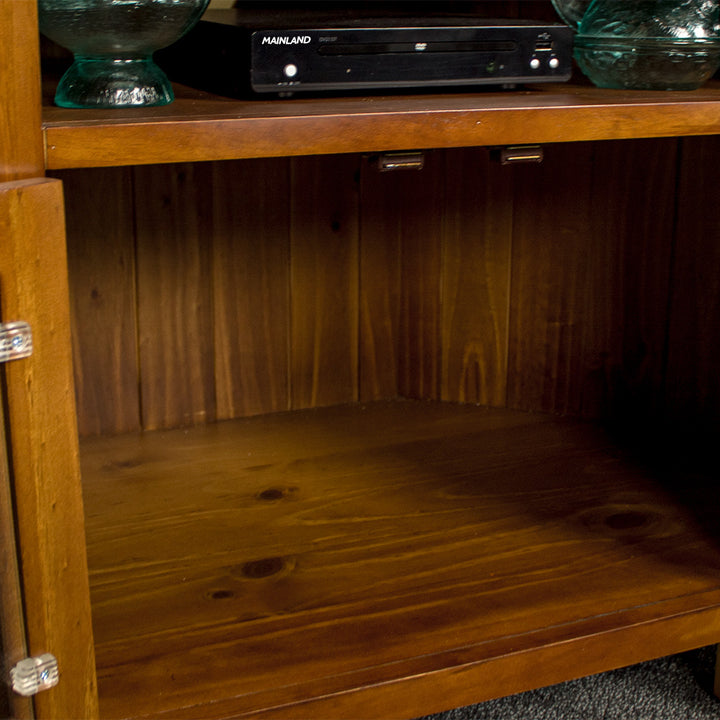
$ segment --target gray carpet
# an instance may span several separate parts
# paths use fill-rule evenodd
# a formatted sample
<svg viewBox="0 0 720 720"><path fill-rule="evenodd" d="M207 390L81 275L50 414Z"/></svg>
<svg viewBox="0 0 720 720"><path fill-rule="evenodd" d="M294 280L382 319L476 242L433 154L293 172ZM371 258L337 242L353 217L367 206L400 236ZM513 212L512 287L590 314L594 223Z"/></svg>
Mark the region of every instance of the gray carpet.
<svg viewBox="0 0 720 720"><path fill-rule="evenodd" d="M712 693L715 650L714 646L554 686L439 714L428 716L424 720L720 720L720 701Z"/></svg>

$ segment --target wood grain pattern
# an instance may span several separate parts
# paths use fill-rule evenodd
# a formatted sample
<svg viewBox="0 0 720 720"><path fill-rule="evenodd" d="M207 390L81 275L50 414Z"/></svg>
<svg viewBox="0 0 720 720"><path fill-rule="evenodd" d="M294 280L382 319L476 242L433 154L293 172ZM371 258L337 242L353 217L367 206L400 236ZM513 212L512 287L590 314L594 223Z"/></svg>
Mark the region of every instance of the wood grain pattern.
<svg viewBox="0 0 720 720"><path fill-rule="evenodd" d="M630 424L646 422L656 416L664 401L669 302L674 258L674 224L677 218L676 207L678 143L671 139L598 144L594 164L592 198L592 247L588 248L593 269L587 306L588 326L584 340L589 365L605 375L606 395L586 397L592 389L587 387L582 412L590 417L610 416Z"/></svg>
<svg viewBox="0 0 720 720"><path fill-rule="evenodd" d="M0 2L0 96L2 100L0 107L0 182L42 176L44 169L43 139L41 129L41 104L39 44L37 26L37 4L31 0L16 0Z"/></svg>
<svg viewBox="0 0 720 720"><path fill-rule="evenodd" d="M516 168L518 204L515 209L508 375L508 406L522 409L535 408L550 412L575 412L579 411L581 389L577 385L582 357L582 328L578 324L585 307L581 304L585 298L588 253L584 244L588 241L593 220L590 208L594 149L591 145L555 146L548 152L542 165Z"/></svg>
<svg viewBox="0 0 720 720"><path fill-rule="evenodd" d="M140 429L139 373L136 324L135 247L131 172L127 169L95 169L97 170L62 172L59 177L65 185L68 259L71 292L73 355L79 433L83 435L124 432Z"/></svg>
<svg viewBox="0 0 720 720"><path fill-rule="evenodd" d="M81 490L80 484L70 336L70 320L61 182L54 180L30 180L0 185L0 299L4 320L21 319L32 325L34 348L33 356L4 365L18 541L20 548L29 653L35 655L50 651L57 656L64 682L34 699L39 718L97 718L97 702Z"/></svg>
<svg viewBox="0 0 720 720"><path fill-rule="evenodd" d="M5 438L7 437L4 416L4 398L0 408L0 498L0 669L5 679L9 677L11 668L28 656L27 649L24 612L22 602L22 585L18 562L18 551L15 534L14 507ZM0 684L0 716L20 720L30 720L33 716L32 701L28 698L23 698L10 690L7 681Z"/></svg>
<svg viewBox="0 0 720 720"><path fill-rule="evenodd" d="M401 295L402 291L402 260L404 227L411 212L407 201L414 196L413 191L425 178L418 178L416 172L379 173L376 158L367 157L362 163L361 178L360 299L359 398L363 401L397 397L399 393Z"/></svg>
<svg viewBox="0 0 720 720"><path fill-rule="evenodd" d="M290 254L289 242L290 220L289 160L263 160L218 164L213 169L213 305L215 341L215 366L218 418L232 418L289 409L289 352L290 306L289 288Z"/></svg>
<svg viewBox="0 0 720 720"><path fill-rule="evenodd" d="M161 108L89 113L45 107L43 111L48 169L216 160L256 157L300 156L426 148L486 146L716 134L720 131L720 85L712 82L699 91L681 94L602 90L583 84L540 85L512 93L487 90L477 93L339 98L298 98L289 103L272 100L229 100L179 88L175 103Z"/></svg>
<svg viewBox="0 0 720 720"><path fill-rule="evenodd" d="M678 485L666 486L591 426L528 414L422 402L400 401L275 415L181 431L85 441L83 448L89 554L103 717L236 717L270 708L275 717L360 718L407 717L525 689L544 679L576 676L627 661L676 651L720 637L720 572L712 486L678 469ZM538 676L525 670L533 655L546 667Z"/></svg>
<svg viewBox="0 0 720 720"><path fill-rule="evenodd" d="M541 167L518 169L514 241L508 388L508 406L595 417L634 410L661 393L665 327L671 250L675 164L673 146L662 140L635 144L554 146Z"/></svg>
<svg viewBox="0 0 720 720"><path fill-rule="evenodd" d="M449 150L446 154L446 201L443 213L442 341L441 399L450 401L470 402L499 407L506 404L509 288L513 224L513 170L492 161L486 149Z"/></svg>
<svg viewBox="0 0 720 720"><path fill-rule="evenodd" d="M293 408L313 407L357 400L358 393L358 198L356 179L359 163L357 156L339 156L323 160L315 158L300 158L292 161L291 236L291 291L292 313L290 359L291 404Z"/></svg>
<svg viewBox="0 0 720 720"><path fill-rule="evenodd" d="M143 427L151 429L210 421L216 417L212 312L210 227L211 211L211 165L169 165L135 169L135 203L137 218L137 256L139 361Z"/></svg>
<svg viewBox="0 0 720 720"><path fill-rule="evenodd" d="M391 212L400 213L401 269L399 343L399 386L401 397L438 399L440 391L440 316L442 261L442 214L445 198L445 167L442 154L429 153L422 173L406 174L395 188L395 207Z"/></svg>
<svg viewBox="0 0 720 720"><path fill-rule="evenodd" d="M121 169L107 173L119 182L112 215L95 223L83 189L99 182L93 171L71 173L70 244L75 289L78 345L78 378L81 430L126 430L137 407L132 307L137 304L143 338L140 373L147 427L173 427L215 417L228 418L299 407L402 396L474 402L514 407L591 416L652 414L662 404L666 318L672 245L675 142L659 141L553 146L544 165L513 169L492 163L484 149L438 150L429 153L423 172L377 173L370 160L350 156L295 160L292 174L287 160L261 160L193 167L177 166L139 170L139 204L132 224L138 235L138 297L130 279L128 199ZM356 196L354 176L361 167L360 193ZM102 304L93 295L103 277ZM184 176L199 172L197 184ZM119 264L110 275L107 263Z"/></svg>

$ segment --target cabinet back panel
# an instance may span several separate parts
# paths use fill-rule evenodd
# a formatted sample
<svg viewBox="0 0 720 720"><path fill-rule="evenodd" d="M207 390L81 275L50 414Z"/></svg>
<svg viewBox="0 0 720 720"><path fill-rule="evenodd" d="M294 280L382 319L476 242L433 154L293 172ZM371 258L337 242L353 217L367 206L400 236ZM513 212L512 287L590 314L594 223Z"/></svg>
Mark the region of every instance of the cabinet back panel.
<svg viewBox="0 0 720 720"><path fill-rule="evenodd" d="M357 397L358 330L358 199L356 183L358 160L356 156L332 156L328 158L310 157L291 160L291 193L289 203L278 198L279 205L288 204L291 210L291 249L290 264L291 322L290 363L291 408L307 408L354 401Z"/></svg>
<svg viewBox="0 0 720 720"><path fill-rule="evenodd" d="M177 166L138 167L134 170L135 186L139 358L140 372L139 385L143 428L152 429L210 421L216 418L214 375L212 283L211 166L203 163Z"/></svg>
<svg viewBox="0 0 720 720"><path fill-rule="evenodd" d="M651 140L635 142L561 145L552 148L542 166L518 168L515 191L516 198L512 282L508 405L514 408L595 417L657 405L664 360L669 275L672 244L676 157L674 140Z"/></svg>
<svg viewBox="0 0 720 720"><path fill-rule="evenodd" d="M140 409L138 393L139 374L137 352L137 317L135 275L135 251L131 170L110 168L62 174L65 190L66 229L71 287L72 333L79 430L82 435L130 431L140 426Z"/></svg>
<svg viewBox="0 0 720 720"><path fill-rule="evenodd" d="M711 373L701 363L713 355L698 324L693 334L700 358L682 358L677 340L688 327L668 324L674 226L687 238L697 231L712 248L713 228L694 229L699 208L711 184L686 181L675 217L676 140L550 145L543 164L509 168L493 162L486 148L429 151L425 170L378 174L369 158L354 155L63 172L68 200L79 419L82 434L121 432L136 427L166 427L334 403L408 396L596 417L670 405L664 386L668 346L672 377L695 378L707 396ZM678 318L688 300L682 288L693 281L687 249L672 296ZM99 181L118 192L93 203ZM697 163L698 151L683 155L688 169ZM713 324L713 305L702 327Z"/></svg>
<svg viewBox="0 0 720 720"><path fill-rule="evenodd" d="M716 163L720 153L720 137L682 139L682 166L678 195L678 220L668 354L668 403L666 413L675 417L682 426L716 423L720 420L720 217L718 213L718 197Z"/></svg>
<svg viewBox="0 0 720 720"><path fill-rule="evenodd" d="M290 178L288 161L282 159L213 165L213 234L207 241L213 248L213 297L216 398L218 419L224 419L287 410L289 406L289 294L290 234L288 209L286 205Z"/></svg>
<svg viewBox="0 0 720 720"><path fill-rule="evenodd" d="M496 165L484 148L452 150L445 154L445 193L442 230L443 248L441 286L441 366L440 397L446 401L470 402L499 407L506 405L507 381L508 320L510 289L510 269L513 229L513 169Z"/></svg>

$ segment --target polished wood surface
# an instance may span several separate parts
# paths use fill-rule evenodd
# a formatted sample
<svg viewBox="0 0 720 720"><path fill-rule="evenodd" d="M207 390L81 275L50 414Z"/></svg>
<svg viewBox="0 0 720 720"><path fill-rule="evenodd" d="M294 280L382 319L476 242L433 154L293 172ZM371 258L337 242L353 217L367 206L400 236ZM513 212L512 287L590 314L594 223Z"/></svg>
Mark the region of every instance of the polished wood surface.
<svg viewBox="0 0 720 720"><path fill-rule="evenodd" d="M271 415L191 429L86 439L82 446L89 559L102 717L234 718L263 711L278 718L408 718L713 642L720 633L720 542L711 476L660 457L657 470L591 425L541 415L428 402L403 401L352 405Z"/></svg>
<svg viewBox="0 0 720 720"><path fill-rule="evenodd" d="M0 491L0 668L4 679L9 678L11 668L28 656L25 631L25 625L15 532L14 511L5 441L4 403L0 410ZM7 681L0 684L0 716L20 720L29 720L33 714L31 700L12 692Z"/></svg>
<svg viewBox="0 0 720 720"><path fill-rule="evenodd" d="M0 303L4 319L23 320L33 328L33 356L4 366L17 533L20 554L28 648L32 656L51 651L57 658L63 682L35 697L35 707L39 718L94 718L98 714L86 560L83 550L85 541L79 469L70 336L62 187L58 180L35 179L0 184Z"/></svg>
<svg viewBox="0 0 720 720"><path fill-rule="evenodd" d="M37 25L37 3L33 0L3 0L0 5L0 99L0 182L42 176L44 169L44 156L43 139L40 132L41 114L40 64Z"/></svg>
<svg viewBox="0 0 720 720"><path fill-rule="evenodd" d="M693 421L712 433L718 415L717 256L712 194L715 137L667 141L668 136L710 136L720 132L720 85L685 94L601 91L584 83L473 93L361 97L232 100L178 87L178 101L164 109L118 111L43 110L41 127L35 0L0 1L0 139L0 181L39 176L45 167L66 171L75 371L81 432L92 435L202 423L199 427L87 439L83 451L91 582L104 717L158 717L406 718L714 642L720 637L717 513L712 474L688 461L672 466L660 452L676 444L654 440L649 468L591 427L534 415L430 403L367 404L400 394L605 417L645 420L655 412ZM29 319L36 332L36 355L7 369L8 423L31 652L54 651L60 657L62 685L36 698L38 718L97 717L71 372L61 193L57 182L0 185L0 288L3 319ZM365 153L435 147L425 175L376 176ZM499 169L482 147L543 142L550 156L543 166ZM357 399L363 404L203 425L205 421ZM643 139L636 144L586 141Z"/></svg>
<svg viewBox="0 0 720 720"><path fill-rule="evenodd" d="M37 27L37 4L32 0L0 3L0 139L0 196L6 198L11 186L6 185L19 179L41 176L44 170L44 156L40 127L41 105ZM25 657L27 647L15 532L12 478L7 459L10 449L5 446L8 438L3 409L0 413L0 658L4 680L0 695L0 714L24 719L32 716L32 704L12 693L7 682L9 668ZM7 221L0 216L0 243L6 244ZM6 281L5 274L13 271L0 265L0 288ZM1 308L0 321L6 322L19 319L9 317Z"/></svg>
<svg viewBox="0 0 720 720"><path fill-rule="evenodd" d="M161 108L106 111L44 108L43 116L46 144L46 164L49 169L324 154L448 147L482 146L714 134L720 132L720 87L712 83L700 90L691 92L616 91L598 89L584 84L539 85L511 92L486 92L453 94L276 100L272 99L236 100L215 97L180 88L175 103Z"/></svg>

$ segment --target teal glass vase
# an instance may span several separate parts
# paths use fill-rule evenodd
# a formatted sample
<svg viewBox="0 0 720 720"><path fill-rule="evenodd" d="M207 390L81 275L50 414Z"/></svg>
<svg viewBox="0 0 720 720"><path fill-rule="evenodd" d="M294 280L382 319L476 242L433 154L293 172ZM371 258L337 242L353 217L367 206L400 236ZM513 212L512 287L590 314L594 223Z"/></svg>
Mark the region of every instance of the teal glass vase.
<svg viewBox="0 0 720 720"><path fill-rule="evenodd" d="M558 13L577 30L574 43L574 56L581 70L596 85L603 88L656 90L696 90L715 73L720 65L720 9L717 0L580 0L552 0Z"/></svg>
<svg viewBox="0 0 720 720"><path fill-rule="evenodd" d="M56 104L63 107L80 108L120 108L169 104L174 98L171 83L165 74L155 63L152 56L154 52L175 42L194 26L206 8L209 0L38 0L40 30L47 37L73 53L74 61L59 81L55 96Z"/></svg>
<svg viewBox="0 0 720 720"><path fill-rule="evenodd" d="M568 25L576 31L587 9L590 4L591 0L552 0L553 5L560 18Z"/></svg>

